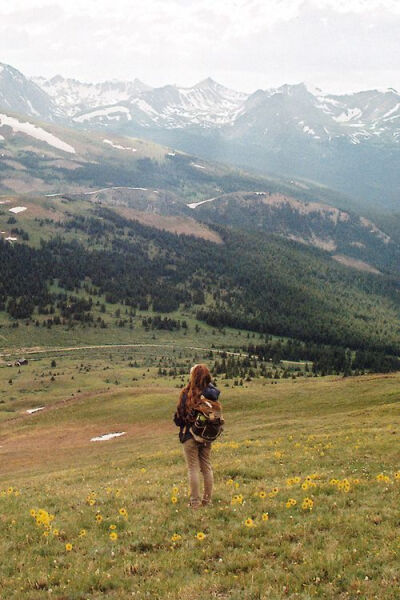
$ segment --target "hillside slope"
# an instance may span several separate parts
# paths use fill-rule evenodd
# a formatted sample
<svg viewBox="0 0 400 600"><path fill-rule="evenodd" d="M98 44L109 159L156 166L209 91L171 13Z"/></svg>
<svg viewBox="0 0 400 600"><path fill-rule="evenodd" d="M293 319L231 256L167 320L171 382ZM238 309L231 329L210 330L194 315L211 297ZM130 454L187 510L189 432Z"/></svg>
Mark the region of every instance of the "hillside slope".
<svg viewBox="0 0 400 600"><path fill-rule="evenodd" d="M351 212L342 210L317 202L302 202L290 196L279 194L270 194L263 192L255 193L235 193L223 195L210 200L189 205L198 218L210 223L218 223L249 231L272 233L326 250L337 260L354 259L353 265L363 269L377 272L376 267L381 268L400 277L400 249L397 243L370 221Z"/></svg>
<svg viewBox="0 0 400 600"><path fill-rule="evenodd" d="M398 415L399 376L286 380L270 386L260 381L246 383L247 388L235 387L231 378L220 382L227 428L223 438L212 447L215 478L214 504L205 511L187 511L187 484L184 459L171 418L180 386L187 380L187 363L182 360L185 378L159 377L154 369L128 367L128 353L95 357L57 358L56 381L49 383L49 357L30 364L20 376L26 389L36 389L36 400L46 405L52 398L52 386L60 387L64 381L68 391L56 409L23 415L26 404L21 403L19 418L0 425L0 457L4 466L0 475L0 512L4 526L0 549L9 558L0 565L1 592L11 600L42 600L44 596L96 599L105 595L112 600L127 600L135 596L175 600L206 600L213 596L235 600L268 597L278 600L319 596L331 600L353 595L397 600L398 505L400 492L397 447L394 442ZM114 432L125 433L119 438L96 442L90 439ZM7 389L10 369L1 369L0 385ZM87 394L76 393L78 385L92 386ZM45 519L34 520L40 509ZM21 560L26 577L20 579ZM132 382L132 374L141 381ZM49 524L45 515L53 515Z"/></svg>
<svg viewBox="0 0 400 600"><path fill-rule="evenodd" d="M56 280L65 293L88 289L91 295L108 298L108 302L121 302L133 308L151 308L156 312L166 313L180 310L184 306L211 325L240 327L268 334L282 335L319 343L372 349L396 354L399 349L399 316L400 302L397 282L389 277L354 271L334 262L324 251L263 233L241 233L221 227L209 228L208 239L215 232L215 241L207 241L206 231L197 231L197 236L177 235L138 223L128 210L86 201L86 205L66 197L53 199L55 212L51 210L51 198L42 206L43 213L35 212L34 205L14 217L13 231L23 244L0 243L2 282L0 298L12 317L34 319L38 310L64 315L65 324L72 315L64 308L65 297L50 292L49 282ZM91 304L76 304L77 319L92 322Z"/></svg>

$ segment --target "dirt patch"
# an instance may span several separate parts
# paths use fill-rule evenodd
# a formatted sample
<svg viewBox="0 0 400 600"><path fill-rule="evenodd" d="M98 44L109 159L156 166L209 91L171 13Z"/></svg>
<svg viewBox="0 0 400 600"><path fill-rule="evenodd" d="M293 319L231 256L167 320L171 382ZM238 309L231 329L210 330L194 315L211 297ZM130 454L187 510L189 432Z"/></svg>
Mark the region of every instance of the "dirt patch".
<svg viewBox="0 0 400 600"><path fill-rule="evenodd" d="M107 453L117 444L130 444L133 440L149 438L149 442L156 436L167 434L172 427L170 423L127 424L116 421L115 423L107 421L103 423L79 425L67 424L29 431L18 435L9 440L3 440L0 445L0 455L3 475L14 474L21 471L38 469L42 471L48 467L64 466L81 462L81 457L87 458L89 454ZM102 434L111 430L127 432L124 436L101 443L94 443L89 440L94 437Z"/></svg>
<svg viewBox="0 0 400 600"><path fill-rule="evenodd" d="M318 237L313 234L307 239L300 237L302 236L297 236L293 234L287 235L288 239L302 243L307 245L311 245L330 252L335 251L336 247L334 240L327 238L323 239Z"/></svg>
<svg viewBox="0 0 400 600"><path fill-rule="evenodd" d="M21 179L7 178L2 180L2 184L9 189L18 194L30 193L34 190L43 190L48 189L44 181L37 178L32 177L25 181Z"/></svg>
<svg viewBox="0 0 400 600"><path fill-rule="evenodd" d="M14 160L10 159L11 160L5 160L4 159L3 164L8 166L16 170L26 170L26 167L24 166L20 163Z"/></svg>
<svg viewBox="0 0 400 600"><path fill-rule="evenodd" d="M358 270L375 274L381 274L381 272L377 269L371 265L363 261L356 259L343 255L333 255L332 258L345 266L357 269Z"/></svg>
<svg viewBox="0 0 400 600"><path fill-rule="evenodd" d="M53 168L61 168L69 170L74 170L80 168L83 164L63 159L58 159L60 160L55 160L51 162L50 166Z"/></svg>
<svg viewBox="0 0 400 600"><path fill-rule="evenodd" d="M94 452L107 452L115 444L130 444L133 439L154 439L154 435L168 434L173 428L172 422L133 423L125 423L118 420L118 415L113 419L108 419L103 422L89 423L70 423L63 421L58 424L40 426L40 420L42 416L51 411L58 411L75 404L87 402L90 398L100 398L114 393L107 390L102 390L95 392L88 392L62 400L36 413L30 414L24 413L1 424L0 431L0 459L3 474L14 473L30 469L45 469L47 463L53 467L74 463ZM171 388L163 387L139 387L128 389L130 396L151 393L171 394ZM90 439L112 432L124 431L126 435L101 443L93 443ZM37 421L37 426L30 428L19 426L25 423L27 419Z"/></svg>
<svg viewBox="0 0 400 600"><path fill-rule="evenodd" d="M220 236L206 226L189 217L157 215L159 214L142 212L128 207L117 207L113 209L126 218L136 220L143 224L159 229L168 231L172 233L190 235L210 241L221 244L222 240Z"/></svg>
<svg viewBox="0 0 400 600"><path fill-rule="evenodd" d="M289 205L300 214L305 215L312 213L319 212L321 216L332 221L335 225L339 222L344 222L349 221L350 217L349 214L329 205L317 202L301 202L294 198L277 193L275 194L258 194L263 196L263 203L276 206Z"/></svg>
<svg viewBox="0 0 400 600"><path fill-rule="evenodd" d="M18 217L23 219L48 218L55 221L59 221L65 218L65 214L56 207L51 206L42 205L41 201L26 201L24 198L23 204L26 210L20 213L18 213ZM21 198L19 201L21 202Z"/></svg>

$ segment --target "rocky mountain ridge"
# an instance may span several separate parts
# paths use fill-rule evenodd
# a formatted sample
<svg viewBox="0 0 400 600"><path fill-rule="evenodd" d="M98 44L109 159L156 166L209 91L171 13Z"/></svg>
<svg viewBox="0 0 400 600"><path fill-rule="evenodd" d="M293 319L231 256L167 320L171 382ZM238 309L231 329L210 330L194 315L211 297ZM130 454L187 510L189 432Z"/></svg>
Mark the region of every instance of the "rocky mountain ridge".
<svg viewBox="0 0 400 600"><path fill-rule="evenodd" d="M203 128L222 129L226 135L233 138L249 134L255 131L262 137L271 137L278 133L295 134L323 141L331 141L335 138L346 138L353 144L359 144L370 138L398 143L400 139L400 95L394 88L384 91L372 90L340 95L324 94L318 89L312 90L303 83L292 85L285 84L277 88L256 91L248 94L232 90L208 78L188 88L171 85L153 88L137 79L130 81L106 81L99 83L87 83L57 75L50 79L39 77L29 79L12 67L0 63L0 106L9 110L53 121L57 119L68 119L85 125L100 124L106 127L117 122L131 122L143 127L178 128Z"/></svg>
<svg viewBox="0 0 400 600"><path fill-rule="evenodd" d="M189 88L170 85L152 88L136 79L132 82L106 81L102 83L90 84L58 76L48 80L39 77L34 80L51 98L61 111L79 123L102 122L105 126L108 121L124 120L135 122L139 125L172 128L208 127L217 128L232 128L232 136L243 134L243 128L261 130L264 135L276 128L290 128L295 132L320 140L330 141L334 138L346 136L355 145L368 138L387 139L397 143L400 139L400 95L394 88L385 91L368 90L352 94L324 94L318 89L311 90L303 83L292 85L285 84L277 88L256 91L250 95L230 89L208 78ZM124 106L120 118L110 111L99 114L99 110L105 107L109 109L118 105Z"/></svg>

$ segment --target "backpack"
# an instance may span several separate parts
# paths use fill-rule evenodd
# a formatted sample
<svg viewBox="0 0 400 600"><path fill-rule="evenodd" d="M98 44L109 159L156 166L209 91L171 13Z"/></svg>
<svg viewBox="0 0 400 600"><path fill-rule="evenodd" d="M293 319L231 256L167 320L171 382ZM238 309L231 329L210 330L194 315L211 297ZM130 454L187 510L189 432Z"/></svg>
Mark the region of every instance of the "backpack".
<svg viewBox="0 0 400 600"><path fill-rule="evenodd" d="M195 440L202 443L215 441L223 431L224 419L222 415L222 407L220 402L207 399L203 396L201 398L202 402L196 407L195 415L195 419L190 428L190 432Z"/></svg>

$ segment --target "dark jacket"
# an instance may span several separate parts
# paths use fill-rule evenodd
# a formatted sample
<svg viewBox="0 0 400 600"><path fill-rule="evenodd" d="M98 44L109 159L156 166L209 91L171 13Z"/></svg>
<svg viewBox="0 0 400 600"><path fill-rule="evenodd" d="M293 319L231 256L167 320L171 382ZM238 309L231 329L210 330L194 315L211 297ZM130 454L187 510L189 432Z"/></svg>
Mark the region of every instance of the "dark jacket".
<svg viewBox="0 0 400 600"><path fill-rule="evenodd" d="M218 401L218 398L220 394L220 390L210 383L205 389L202 394L206 399L214 401Z"/></svg>
<svg viewBox="0 0 400 600"><path fill-rule="evenodd" d="M176 426L180 427L179 438L181 443L183 443L189 439L193 437L190 431L190 427L192 422L186 415L186 405L187 397L185 393L182 399L182 401L180 405L174 415L173 419ZM218 401L220 390L210 383L203 391L202 394L206 399L213 401Z"/></svg>

